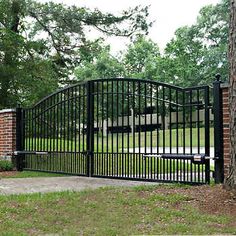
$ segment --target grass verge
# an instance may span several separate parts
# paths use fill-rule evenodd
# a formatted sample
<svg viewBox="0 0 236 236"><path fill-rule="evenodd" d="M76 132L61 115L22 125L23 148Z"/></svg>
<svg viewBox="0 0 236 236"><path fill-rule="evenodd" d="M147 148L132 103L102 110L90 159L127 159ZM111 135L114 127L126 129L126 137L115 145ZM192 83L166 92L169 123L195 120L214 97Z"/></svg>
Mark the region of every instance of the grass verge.
<svg viewBox="0 0 236 236"><path fill-rule="evenodd" d="M94 190L89 190L81 192L67 192L40 194L0 196L0 232L4 235L40 235L44 234L73 235L119 235L164 234L235 234L236 232L234 217L229 215L219 213L217 214L202 212L196 205L192 204L195 200L192 196L185 194L184 191L191 191L193 187L173 186L168 188L161 185L156 187L112 188L106 188Z"/></svg>
<svg viewBox="0 0 236 236"><path fill-rule="evenodd" d="M13 172L0 172L0 178L22 178L39 177L55 177L66 176L66 175L54 173L39 172L33 171L24 171L20 172L16 171L11 171Z"/></svg>

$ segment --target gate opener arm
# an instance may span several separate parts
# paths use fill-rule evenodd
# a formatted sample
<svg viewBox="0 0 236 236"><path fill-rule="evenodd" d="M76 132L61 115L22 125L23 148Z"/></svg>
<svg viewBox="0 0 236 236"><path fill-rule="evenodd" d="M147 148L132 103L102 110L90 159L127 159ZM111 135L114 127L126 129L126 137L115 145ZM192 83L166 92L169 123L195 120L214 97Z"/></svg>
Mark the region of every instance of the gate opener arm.
<svg viewBox="0 0 236 236"><path fill-rule="evenodd" d="M218 157L214 157L206 156L203 154L184 154L186 155L182 154L147 154L142 156L144 157L142 158L150 157L154 157L166 159L190 159L197 162L199 161L199 162L203 160L215 160L219 159Z"/></svg>
<svg viewBox="0 0 236 236"><path fill-rule="evenodd" d="M24 154L39 155L46 155L50 154L47 152L33 151L14 151L14 153L12 154L17 155Z"/></svg>

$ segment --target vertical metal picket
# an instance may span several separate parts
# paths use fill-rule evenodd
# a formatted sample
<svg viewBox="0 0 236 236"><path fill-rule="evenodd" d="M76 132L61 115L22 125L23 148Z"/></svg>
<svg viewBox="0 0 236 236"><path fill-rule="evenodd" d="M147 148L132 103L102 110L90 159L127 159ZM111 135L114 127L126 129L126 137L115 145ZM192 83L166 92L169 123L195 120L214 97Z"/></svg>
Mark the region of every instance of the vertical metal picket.
<svg viewBox="0 0 236 236"><path fill-rule="evenodd" d="M87 161L87 176L92 176L94 167L93 159L94 145L94 93L94 82L92 81L88 81L86 85L86 93L87 99L86 103L87 107L87 124L86 122L87 140L86 139L87 146L86 144L87 151L86 155Z"/></svg>
<svg viewBox="0 0 236 236"><path fill-rule="evenodd" d="M205 154L206 156L210 156L210 125L209 108L209 86L205 87ZM205 179L206 183L210 183L210 160L206 160L205 171Z"/></svg>

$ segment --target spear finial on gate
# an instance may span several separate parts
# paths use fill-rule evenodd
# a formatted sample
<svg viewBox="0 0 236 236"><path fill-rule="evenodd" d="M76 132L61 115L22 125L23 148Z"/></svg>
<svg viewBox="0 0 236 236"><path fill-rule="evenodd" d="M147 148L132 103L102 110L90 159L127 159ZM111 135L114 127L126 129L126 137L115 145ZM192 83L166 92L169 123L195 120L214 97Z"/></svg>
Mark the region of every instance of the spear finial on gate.
<svg viewBox="0 0 236 236"><path fill-rule="evenodd" d="M221 76L218 72L215 76L216 80L219 81L220 81L221 77Z"/></svg>

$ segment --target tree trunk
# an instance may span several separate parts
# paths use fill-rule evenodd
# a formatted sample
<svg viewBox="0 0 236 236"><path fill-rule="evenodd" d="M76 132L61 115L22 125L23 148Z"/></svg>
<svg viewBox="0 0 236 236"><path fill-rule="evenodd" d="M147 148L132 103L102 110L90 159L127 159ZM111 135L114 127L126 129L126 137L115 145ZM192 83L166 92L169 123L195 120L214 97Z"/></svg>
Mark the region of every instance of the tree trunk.
<svg viewBox="0 0 236 236"><path fill-rule="evenodd" d="M230 22L229 43L229 54L230 76L229 100L230 108L230 141L231 145L230 150L231 161L230 162L229 173L225 181L225 187L228 189L233 190L231 189L236 189L236 0L231 0L230 11Z"/></svg>

